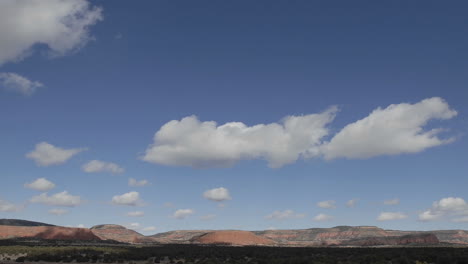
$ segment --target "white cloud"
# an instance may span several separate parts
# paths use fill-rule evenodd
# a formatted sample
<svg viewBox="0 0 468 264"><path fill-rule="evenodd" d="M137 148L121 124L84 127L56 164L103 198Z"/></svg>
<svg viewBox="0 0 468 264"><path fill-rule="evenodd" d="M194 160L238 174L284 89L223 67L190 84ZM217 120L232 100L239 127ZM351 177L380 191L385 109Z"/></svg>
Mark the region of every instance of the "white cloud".
<svg viewBox="0 0 468 264"><path fill-rule="evenodd" d="M15 212L20 210L24 208L24 206L19 206L7 201L3 200L0 199L0 212Z"/></svg>
<svg viewBox="0 0 468 264"><path fill-rule="evenodd" d="M399 220L404 219L408 217L406 214L399 212L381 212L377 219L378 221L382 221Z"/></svg>
<svg viewBox="0 0 468 264"><path fill-rule="evenodd" d="M82 202L80 196L74 196L70 194L66 191L62 191L64 192L57 193L49 197L47 193L43 193L39 195L32 197L30 200L31 203L40 203L55 206L63 206L72 207L80 205Z"/></svg>
<svg viewBox="0 0 468 264"><path fill-rule="evenodd" d="M133 191L131 192L130 192L120 195L113 196L112 201L113 204L120 205L137 206L141 204L140 196L138 192Z"/></svg>
<svg viewBox="0 0 468 264"><path fill-rule="evenodd" d="M349 200L346 202L346 206L350 208L354 208L357 204L359 200L358 198L354 198L354 199Z"/></svg>
<svg viewBox="0 0 468 264"><path fill-rule="evenodd" d="M102 19L101 9L96 7L92 7L87 0L23 0L19 1L15 0L1 0L0 5L0 44L0 65L10 61L19 61L33 53L33 47L38 44L46 46L52 55L63 55L69 52L75 51L84 46L91 38L89 34L89 27Z"/></svg>
<svg viewBox="0 0 468 264"><path fill-rule="evenodd" d="M334 219L334 217L333 216L321 213L317 215L312 219L315 221L321 222L330 221Z"/></svg>
<svg viewBox="0 0 468 264"><path fill-rule="evenodd" d="M462 222L465 218L460 216L468 215L468 203L464 199L457 197L447 197L433 203L432 207L424 211L419 214L419 221L431 221L446 218L450 218L455 217L451 220L457 222Z"/></svg>
<svg viewBox="0 0 468 264"><path fill-rule="evenodd" d="M77 228L86 228L84 224L79 224L78 223Z"/></svg>
<svg viewBox="0 0 468 264"><path fill-rule="evenodd" d="M207 215L201 216L200 219L204 221L208 221L212 220L216 218L216 215L214 214L209 214Z"/></svg>
<svg viewBox="0 0 468 264"><path fill-rule="evenodd" d="M128 182L128 185L132 187L139 187L146 186L150 184L148 180L139 180L139 181L133 178L130 178Z"/></svg>
<svg viewBox="0 0 468 264"><path fill-rule="evenodd" d="M0 73L0 86L7 91L16 92L28 96L32 95L37 89L43 86L43 84L39 82L30 80L18 74L9 72L8 73Z"/></svg>
<svg viewBox="0 0 468 264"><path fill-rule="evenodd" d="M285 210L283 211L274 211L273 213L266 216L264 217L267 219L282 220L289 219L293 219L304 218L305 216L305 214L298 214L296 213L292 210Z"/></svg>
<svg viewBox="0 0 468 264"><path fill-rule="evenodd" d="M147 226L149 227L145 227L141 230L144 232L152 232L157 230L157 228L153 226Z"/></svg>
<svg viewBox="0 0 468 264"><path fill-rule="evenodd" d="M145 215L146 214L142 211L135 211L133 212L129 212L128 211L127 216L136 217L141 217Z"/></svg>
<svg viewBox="0 0 468 264"><path fill-rule="evenodd" d="M55 209L51 209L47 212L50 214L59 216L62 215L69 213L68 212L68 210L57 208L53 208Z"/></svg>
<svg viewBox="0 0 468 264"><path fill-rule="evenodd" d="M230 197L229 190L223 187L218 187L220 188L216 188L208 190L203 193L203 197L210 200L218 202L226 201L227 200L231 200L232 198Z"/></svg>
<svg viewBox="0 0 468 264"><path fill-rule="evenodd" d="M195 213L196 212L192 209L179 209L174 212L173 217L177 219L184 219L189 216Z"/></svg>
<svg viewBox="0 0 468 264"><path fill-rule="evenodd" d="M114 174L119 174L124 172L125 170L117 164L111 162L107 162L96 160L92 160L82 166L82 170L85 172L89 173L108 172Z"/></svg>
<svg viewBox="0 0 468 264"><path fill-rule="evenodd" d="M328 134L327 125L334 119L337 108L333 107L323 113L300 116L288 116L278 123L262 124L248 126L240 122L230 122L220 126L215 121L202 122L195 116L186 117L181 120L172 120L161 127L154 137L154 143L148 147L142 159L149 162L166 165L200 167L221 167L230 166L241 160L265 159L270 167L277 168L294 162L298 159L317 155L318 147L321 143L322 138Z"/></svg>
<svg viewBox="0 0 468 264"><path fill-rule="evenodd" d="M56 185L52 182L44 178L39 178L34 181L33 182L24 184L24 187L31 189L33 189L39 191L44 191L42 192L48 191L54 188L55 188Z"/></svg>
<svg viewBox="0 0 468 264"><path fill-rule="evenodd" d="M384 203L386 205L398 205L400 203L400 199L398 198L394 198L396 199L385 200Z"/></svg>
<svg viewBox="0 0 468 264"><path fill-rule="evenodd" d="M326 201L322 201L317 203L316 205L321 208L332 209L336 208L336 201L332 200L328 200Z"/></svg>
<svg viewBox="0 0 468 264"><path fill-rule="evenodd" d="M34 150L25 155L26 157L35 161L38 166L46 166L63 164L64 163L75 155L81 152L86 150L86 148L65 149L57 147L46 142L42 142L37 144Z"/></svg>
<svg viewBox="0 0 468 264"><path fill-rule="evenodd" d="M437 135L444 130L440 129L423 130L423 128L430 120L437 119L450 119L457 115L456 111L450 109L449 105L440 97L426 99L414 104L400 103L402 104L393 104L384 109L378 108L365 118L350 124L346 126L328 142L321 146L321 151L326 159L332 159L342 157L352 159L360 159L369 158L381 155L393 155L405 153L415 153L420 152L428 148L445 144L453 141L453 138L443 139L438 138Z"/></svg>

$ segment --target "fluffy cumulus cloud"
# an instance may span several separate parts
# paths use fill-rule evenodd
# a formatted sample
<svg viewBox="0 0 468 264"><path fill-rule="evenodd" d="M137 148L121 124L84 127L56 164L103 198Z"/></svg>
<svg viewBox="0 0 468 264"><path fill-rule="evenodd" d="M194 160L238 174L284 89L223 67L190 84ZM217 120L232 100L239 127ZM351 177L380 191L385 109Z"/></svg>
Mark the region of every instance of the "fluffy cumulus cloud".
<svg viewBox="0 0 468 264"><path fill-rule="evenodd" d="M229 193L229 190L223 187L218 187L220 188L216 188L208 190L203 193L203 197L209 200L220 202L232 199Z"/></svg>
<svg viewBox="0 0 468 264"><path fill-rule="evenodd" d="M444 129L436 129L424 130L424 126L431 120L436 119L450 119L457 115L442 98L436 97L427 99L414 104L403 103L399 104L393 104L384 109L378 108L365 118L350 124L346 126L339 132L328 142L321 146L321 151L326 159L332 159L342 157L352 159L360 159L369 158L381 155L393 155L405 153L415 153L420 152L428 148L445 144L453 141L453 138L442 139L437 136Z"/></svg>
<svg viewBox="0 0 468 264"><path fill-rule="evenodd" d="M350 208L354 208L357 204L359 200L358 198L354 198L354 199L349 200L346 202L346 206Z"/></svg>
<svg viewBox="0 0 468 264"><path fill-rule="evenodd" d="M128 185L132 187L139 187L146 186L150 184L148 180L137 180L133 178L130 178L128 182Z"/></svg>
<svg viewBox="0 0 468 264"><path fill-rule="evenodd" d="M321 201L316 204L317 206L321 208L332 209L336 208L336 201L332 200L327 200L325 201Z"/></svg>
<svg viewBox="0 0 468 264"><path fill-rule="evenodd" d="M0 212L15 212L20 210L23 209L24 206L19 206L12 203L8 201L0 199Z"/></svg>
<svg viewBox="0 0 468 264"><path fill-rule="evenodd" d="M123 173L125 171L123 168L116 164L111 162L107 162L98 160L92 160L82 166L82 170L85 172L89 173L108 172L108 173L117 174Z"/></svg>
<svg viewBox="0 0 468 264"><path fill-rule="evenodd" d="M131 192L130 192L120 195L113 196L112 201L113 204L118 205L136 206L141 205L140 193L133 191Z"/></svg>
<svg viewBox="0 0 468 264"><path fill-rule="evenodd" d="M418 217L420 221L429 221L449 218L453 221L458 222L466 222L463 220L468 220L468 204L463 198L455 197L448 197L442 199L438 201L433 202L432 207L420 213Z"/></svg>
<svg viewBox="0 0 468 264"><path fill-rule="evenodd" d="M66 149L60 148L46 142L41 142L36 145L34 150L26 154L26 157L35 161L38 166L47 166L63 164L70 159L75 155L81 152L86 150L86 148L82 148Z"/></svg>
<svg viewBox="0 0 468 264"><path fill-rule="evenodd" d="M200 167L217 167L230 166L241 160L260 159L265 159L271 167L278 167L295 162L299 158L312 156L317 154L317 148L323 137L328 134L327 126L334 118L337 108L333 107L323 113L300 116L287 116L280 123L262 124L250 126L240 122L230 122L219 126L215 121L202 122L195 116L186 117L181 120L174 120L163 125L154 137L154 142L146 151L142 159L149 162L166 165Z"/></svg>
<svg viewBox="0 0 468 264"><path fill-rule="evenodd" d="M59 216L62 215L69 213L68 212L68 210L57 208L53 208L55 209L51 209L47 212L50 214Z"/></svg>
<svg viewBox="0 0 468 264"><path fill-rule="evenodd" d="M15 73L7 72L3 72L5 73L0 73L0 87L7 91L18 93L28 96L32 95L37 89L43 86L43 84L39 82L30 80L25 77Z"/></svg>
<svg viewBox="0 0 468 264"><path fill-rule="evenodd" d="M80 196L75 196L70 194L66 191L64 191L50 196L46 193L43 193L39 195L32 197L30 200L31 203L40 203L48 205L57 206L61 206L74 207L79 205L84 201L82 201Z"/></svg>
<svg viewBox="0 0 468 264"><path fill-rule="evenodd" d="M274 211L274 212L270 214L265 216L266 219L280 220L293 219L304 218L305 216L305 214L300 214L296 213L292 210L286 210L282 211Z"/></svg>
<svg viewBox="0 0 468 264"><path fill-rule="evenodd" d="M192 209L179 209L175 211L172 216L177 219L184 219L191 215L195 213L196 212Z"/></svg>
<svg viewBox="0 0 468 264"><path fill-rule="evenodd" d="M44 178L39 178L34 181L33 182L24 184L24 187L35 190L45 192L55 188L56 185L52 182Z"/></svg>
<svg viewBox="0 0 468 264"><path fill-rule="evenodd" d="M382 212L377 218L378 221L384 221L399 220L404 219L408 217L407 215L401 212Z"/></svg>
<svg viewBox="0 0 468 264"><path fill-rule="evenodd" d="M386 205L398 205L400 203L400 199L398 198L393 199L385 200L384 203Z"/></svg>
<svg viewBox="0 0 468 264"><path fill-rule="evenodd" d="M334 218L333 216L321 213L317 215L312 219L315 221L320 222L324 222L333 220Z"/></svg>
<svg viewBox="0 0 468 264"><path fill-rule="evenodd" d="M23 0L19 1L15 0L1 0L0 5L0 44L0 65L6 62L13 61L19 61L32 53L32 48L38 44L48 48L51 54L56 55L63 55L69 52L75 51L85 45L91 38L89 31L90 27L102 19L102 11L100 8L91 6L87 0Z"/></svg>
<svg viewBox="0 0 468 264"><path fill-rule="evenodd" d="M142 211L132 211L134 212L129 212L128 211L127 216L134 217L141 217L145 215L146 214Z"/></svg>

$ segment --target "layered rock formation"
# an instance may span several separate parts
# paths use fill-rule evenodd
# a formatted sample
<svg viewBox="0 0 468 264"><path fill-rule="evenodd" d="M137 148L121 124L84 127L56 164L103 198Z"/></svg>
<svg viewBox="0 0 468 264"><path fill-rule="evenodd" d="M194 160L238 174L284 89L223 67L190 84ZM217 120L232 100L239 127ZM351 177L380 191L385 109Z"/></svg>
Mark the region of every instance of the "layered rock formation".
<svg viewBox="0 0 468 264"><path fill-rule="evenodd" d="M92 233L89 229L83 228L74 228L51 226L16 226L0 225L0 239L21 238L39 238L43 239L66 240L83 240L87 241L96 240L101 240L97 236Z"/></svg>
<svg viewBox="0 0 468 264"><path fill-rule="evenodd" d="M90 229L91 232L102 240L112 240L127 243L147 243L154 242L154 240L148 237L146 237L139 233L135 231L131 230L119 225L107 224L105 225L99 225L95 226Z"/></svg>
<svg viewBox="0 0 468 264"><path fill-rule="evenodd" d="M192 242L196 243L205 244L213 244L236 245L274 245L275 243L274 241L266 238L255 235L253 232L243 231L215 231L200 236L192 239Z"/></svg>

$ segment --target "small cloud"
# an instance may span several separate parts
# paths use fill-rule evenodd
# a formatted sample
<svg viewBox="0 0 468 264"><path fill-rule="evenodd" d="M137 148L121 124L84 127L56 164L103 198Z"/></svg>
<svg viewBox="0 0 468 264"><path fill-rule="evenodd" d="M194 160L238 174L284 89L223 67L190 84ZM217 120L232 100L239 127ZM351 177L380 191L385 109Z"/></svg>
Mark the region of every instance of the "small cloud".
<svg viewBox="0 0 468 264"><path fill-rule="evenodd" d="M233 199L230 197L229 190L223 187L218 187L220 188L213 188L215 189L208 190L203 193L203 197L209 200L215 201L216 202L220 202L228 200L229 200Z"/></svg>
<svg viewBox="0 0 468 264"><path fill-rule="evenodd" d="M321 208L332 209L336 208L336 201L332 200L328 200L326 201L322 201L317 203L317 206Z"/></svg>
<svg viewBox="0 0 468 264"><path fill-rule="evenodd" d="M398 198L394 198L396 199L385 200L384 203L386 205L398 205L400 203L400 199Z"/></svg>
<svg viewBox="0 0 468 264"><path fill-rule="evenodd" d="M25 207L23 206L19 206L7 201L3 200L0 199L0 212L16 212L21 210Z"/></svg>
<svg viewBox="0 0 468 264"><path fill-rule="evenodd" d="M384 221L399 220L404 219L408 217L406 214L399 212L383 212L378 216L377 220L380 221Z"/></svg>
<svg viewBox="0 0 468 264"><path fill-rule="evenodd" d="M82 166L82 169L84 172L91 173L106 172L114 174L120 174L124 172L125 171L123 168L116 164L111 162L107 162L96 160L92 160Z"/></svg>
<svg viewBox="0 0 468 264"><path fill-rule="evenodd" d="M58 216L63 215L68 213L68 210L56 208L52 209L51 208L48 212L49 214L56 215Z"/></svg>
<svg viewBox="0 0 468 264"><path fill-rule="evenodd" d="M145 180L141 180L139 181L133 178L130 178L128 182L128 185L132 187L141 187L146 186L150 184L149 181Z"/></svg>
<svg viewBox="0 0 468 264"><path fill-rule="evenodd" d="M42 142L37 144L34 150L25 155L26 157L35 161L38 166L47 166L63 164L70 159L75 155L83 151L87 150L87 148L82 148L66 149L60 148L46 142Z"/></svg>
<svg viewBox="0 0 468 264"><path fill-rule="evenodd" d="M296 213L292 210L285 210L283 211L274 211L273 213L266 216L264 217L267 219L282 220L289 219L293 219L304 218L305 216L305 214L298 214Z"/></svg>
<svg viewBox="0 0 468 264"><path fill-rule="evenodd" d="M83 202L80 197L81 196L74 196L70 194L66 191L62 191L64 192L57 193L49 197L47 193L43 193L39 195L32 197L30 200L31 203L38 203L55 206L59 206L74 207L79 205Z"/></svg>
<svg viewBox="0 0 468 264"><path fill-rule="evenodd" d="M18 74L9 72L10 73L0 73L0 85L7 91L19 93L23 95L28 96L32 95L38 88L43 87L42 83L36 81L32 81Z"/></svg>
<svg viewBox="0 0 468 264"><path fill-rule="evenodd" d="M79 224L78 223L77 228L86 228L84 224Z"/></svg>
<svg viewBox="0 0 468 264"><path fill-rule="evenodd" d="M24 184L24 187L27 188L39 191L43 191L44 192L48 191L52 189L56 186L53 182L46 180L48 179L43 178L39 178L34 181L33 182Z"/></svg>
<svg viewBox="0 0 468 264"><path fill-rule="evenodd" d="M127 216L134 217L141 217L145 215L146 214L142 211L135 211L133 212L129 212L128 211Z"/></svg>
<svg viewBox="0 0 468 264"><path fill-rule="evenodd" d="M137 206L141 204L140 196L138 192L133 191L131 192L130 192L120 195L113 196L112 201L113 204L118 205Z"/></svg>
<svg viewBox="0 0 468 264"><path fill-rule="evenodd" d="M123 38L123 34L119 33L115 35L114 38L118 40L118 39L122 39Z"/></svg>
<svg viewBox="0 0 468 264"><path fill-rule="evenodd" d="M321 214L316 215L313 219L315 221L321 222L330 221L334 219L334 217L326 214L321 213Z"/></svg>
<svg viewBox="0 0 468 264"><path fill-rule="evenodd" d="M358 198L354 198L354 199L349 200L346 202L346 206L350 208L354 208L358 202L359 200Z"/></svg>
<svg viewBox="0 0 468 264"><path fill-rule="evenodd" d="M180 210L176 210L173 215L173 218L180 219L184 219L189 216L195 213L196 212L192 209L178 209Z"/></svg>
<svg viewBox="0 0 468 264"><path fill-rule="evenodd" d="M208 221L212 220L216 218L216 215L214 214L209 214L207 215L201 216L200 219L204 221Z"/></svg>
<svg viewBox="0 0 468 264"><path fill-rule="evenodd" d="M170 202L167 202L163 204L164 207L169 208L173 208L175 205L174 204Z"/></svg>

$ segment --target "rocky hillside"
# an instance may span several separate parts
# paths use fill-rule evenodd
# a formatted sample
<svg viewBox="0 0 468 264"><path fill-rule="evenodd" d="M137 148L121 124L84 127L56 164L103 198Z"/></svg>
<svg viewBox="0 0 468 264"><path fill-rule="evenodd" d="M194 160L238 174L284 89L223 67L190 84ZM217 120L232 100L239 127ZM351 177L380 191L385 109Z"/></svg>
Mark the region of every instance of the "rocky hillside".
<svg viewBox="0 0 468 264"><path fill-rule="evenodd" d="M148 237L152 238L155 241L162 243L171 244L186 244L191 243L192 240L193 242L194 237L198 237L207 234L211 232L215 232L212 230L175 230L177 231L172 231L161 233L156 234Z"/></svg>
<svg viewBox="0 0 468 264"><path fill-rule="evenodd" d="M196 237L191 240L193 243L208 244L239 245L274 245L275 243L274 241L266 238L255 235L253 232L246 231L228 230L226 231L216 231L212 232Z"/></svg>
<svg viewBox="0 0 468 264"><path fill-rule="evenodd" d="M108 224L104 225L99 225L95 226L90 229L91 232L98 237L103 240L112 240L127 243L147 243L156 242L152 238L144 236L136 231L131 230L119 225Z"/></svg>
<svg viewBox="0 0 468 264"><path fill-rule="evenodd" d="M21 238L39 238L43 239L66 240L84 240L88 241L95 240L100 240L97 236L92 233L89 229L83 228L74 228L51 226L16 226L0 225L0 239Z"/></svg>

